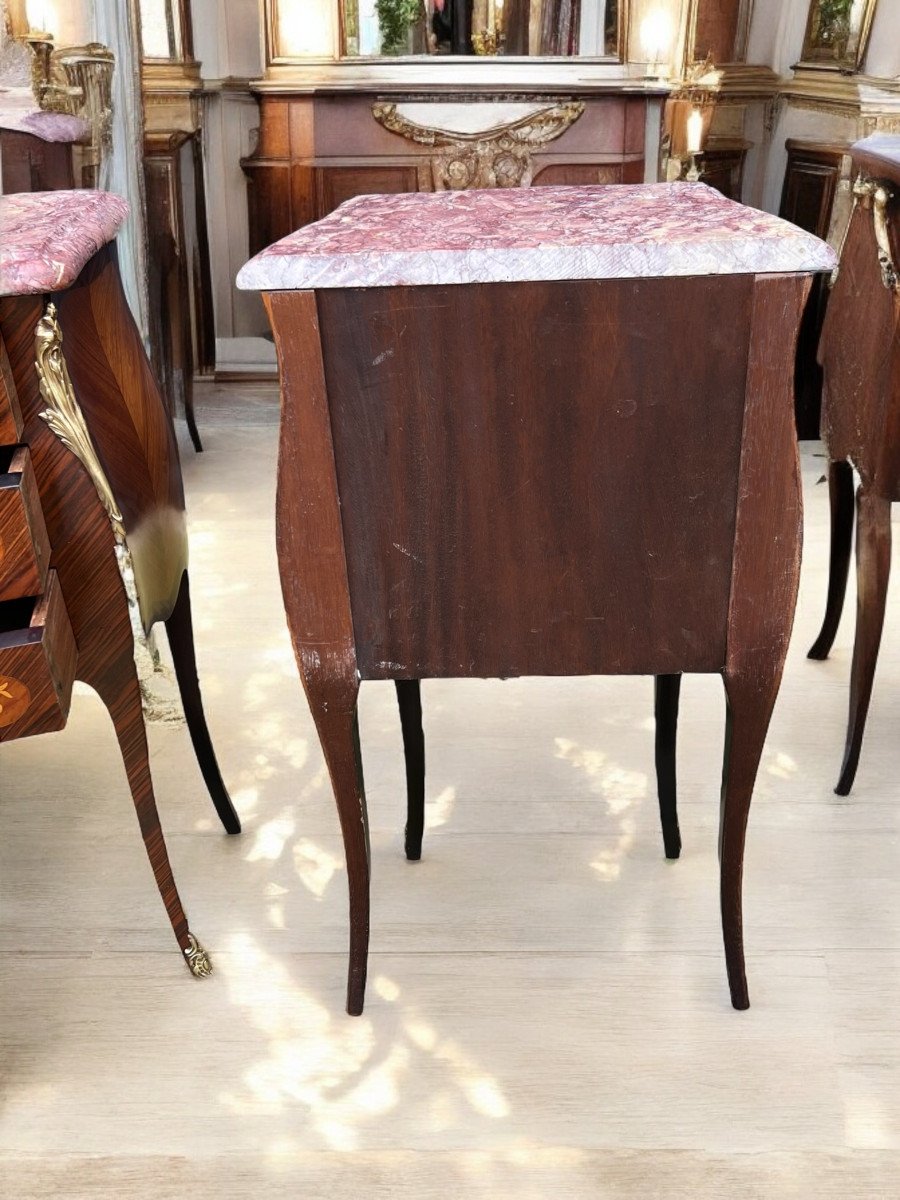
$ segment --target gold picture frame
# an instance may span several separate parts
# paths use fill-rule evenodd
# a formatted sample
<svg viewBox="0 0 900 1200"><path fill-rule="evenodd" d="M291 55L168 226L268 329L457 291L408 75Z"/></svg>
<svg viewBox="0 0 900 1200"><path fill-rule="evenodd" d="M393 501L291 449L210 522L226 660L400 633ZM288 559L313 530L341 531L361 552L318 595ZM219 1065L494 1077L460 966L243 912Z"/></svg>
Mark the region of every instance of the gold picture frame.
<svg viewBox="0 0 900 1200"><path fill-rule="evenodd" d="M811 0L801 57L802 65L835 70L845 73L854 73L860 70L864 60L878 0Z"/></svg>

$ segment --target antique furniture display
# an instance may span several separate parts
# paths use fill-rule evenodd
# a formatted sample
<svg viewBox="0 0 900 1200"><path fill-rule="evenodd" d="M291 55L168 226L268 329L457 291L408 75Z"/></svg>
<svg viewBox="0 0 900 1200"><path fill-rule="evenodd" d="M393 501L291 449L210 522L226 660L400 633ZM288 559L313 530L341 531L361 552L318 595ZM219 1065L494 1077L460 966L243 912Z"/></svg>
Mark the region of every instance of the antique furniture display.
<svg viewBox="0 0 900 1200"><path fill-rule="evenodd" d="M808 657L826 659L833 643L841 615L849 567L854 521L854 468L860 477L856 497L857 615L851 675L848 725L843 762L835 791L841 796L850 793L858 765L883 625L891 559L891 504L900 497L900 136L875 135L852 146L855 204L823 328L820 355L824 376L822 435L828 453L831 508L831 550L827 603L822 629Z"/></svg>
<svg viewBox="0 0 900 1200"><path fill-rule="evenodd" d="M153 791L135 655L135 635L142 639L156 622L165 622L188 726L202 774L226 831L237 834L241 827L219 774L202 707L193 646L183 489L174 431L123 294L114 239L127 213L127 203L110 193L82 190L0 197L0 447L0 579L0 742L64 727L74 678L95 688L113 720L148 857L179 945L193 974L209 974L209 958L190 930L170 868Z"/></svg>
<svg viewBox="0 0 900 1200"><path fill-rule="evenodd" d="M788 154L779 212L780 216L823 239L828 239L832 230L839 184L848 171L849 145L845 143L828 143L788 139L786 145ZM820 429L822 393L822 373L818 361L818 350L829 294L829 279L820 276L814 282L799 333L795 377L795 409L798 437L802 439L818 439Z"/></svg>
<svg viewBox="0 0 900 1200"><path fill-rule="evenodd" d="M141 0L142 69L141 90L144 118L144 172L149 245L148 278L151 359L173 415L184 413L194 449L203 450L194 415L193 381L195 374L211 374L215 368L215 338L203 154L202 91L199 63L194 59L190 4L185 0Z"/></svg>
<svg viewBox="0 0 900 1200"><path fill-rule="evenodd" d="M360 680L398 680L412 789L407 845L414 858L420 841L422 740L417 682L423 678L609 674L657 675L657 716L665 727L656 745L667 772L672 765L678 679L683 672L721 672L728 701L721 835L721 909L732 1003L748 1007L742 943L741 874L747 812L790 633L799 572L801 499L791 388L796 333L812 273L833 269L835 256L822 242L772 216L735 205L701 183L633 187L551 188L361 197L261 253L239 274L239 286L263 291L279 355L283 404L278 480L277 541L284 599L298 666L331 776L346 850L350 896L349 1012L363 1008L369 925L369 848L356 712ZM674 778L659 779L667 843L674 843Z"/></svg>

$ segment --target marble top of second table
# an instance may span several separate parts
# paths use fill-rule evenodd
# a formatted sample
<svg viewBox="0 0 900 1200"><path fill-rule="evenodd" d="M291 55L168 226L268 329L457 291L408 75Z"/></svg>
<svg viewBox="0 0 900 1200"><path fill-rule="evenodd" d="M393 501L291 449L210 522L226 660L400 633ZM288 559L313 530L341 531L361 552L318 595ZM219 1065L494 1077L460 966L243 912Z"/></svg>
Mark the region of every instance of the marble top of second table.
<svg viewBox="0 0 900 1200"><path fill-rule="evenodd" d="M237 279L241 289L262 290L409 285L761 273L810 273L833 270L837 257L826 243L782 219L729 200L705 184L680 182L667 184L545 187L363 196L345 202L335 212L268 247L243 267Z"/></svg>

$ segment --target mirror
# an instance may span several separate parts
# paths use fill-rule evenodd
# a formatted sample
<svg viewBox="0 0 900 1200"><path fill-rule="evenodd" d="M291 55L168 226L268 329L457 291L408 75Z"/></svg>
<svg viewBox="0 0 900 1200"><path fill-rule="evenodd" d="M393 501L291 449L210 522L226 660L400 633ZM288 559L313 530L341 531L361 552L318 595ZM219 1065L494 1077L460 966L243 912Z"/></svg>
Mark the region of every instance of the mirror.
<svg viewBox="0 0 900 1200"><path fill-rule="evenodd" d="M177 0L139 0L142 50L143 59L178 61L184 57L182 22L180 7Z"/></svg>
<svg viewBox="0 0 900 1200"><path fill-rule="evenodd" d="M854 72L862 66L877 0L811 0L811 4L802 53L802 63Z"/></svg>
<svg viewBox="0 0 900 1200"><path fill-rule="evenodd" d="M376 57L406 55L551 56L623 57L624 0L342 0L342 44L345 57Z"/></svg>

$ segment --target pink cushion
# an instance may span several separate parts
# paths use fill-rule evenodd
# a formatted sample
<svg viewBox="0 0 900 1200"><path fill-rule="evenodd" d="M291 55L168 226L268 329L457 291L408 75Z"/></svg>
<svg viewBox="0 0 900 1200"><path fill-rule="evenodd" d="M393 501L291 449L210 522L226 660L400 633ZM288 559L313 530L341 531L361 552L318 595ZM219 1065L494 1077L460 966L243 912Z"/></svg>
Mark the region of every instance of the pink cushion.
<svg viewBox="0 0 900 1200"><path fill-rule="evenodd" d="M364 196L349 200L329 216L268 247L242 268L237 280L240 288L264 290L519 281L751 273L832 271L837 261L828 244L775 216L735 203L704 184L673 183L669 184L554 187Z"/></svg>
<svg viewBox="0 0 900 1200"><path fill-rule="evenodd" d="M86 190L62 190L51 192L18 194L0 197L0 296L36 294L58 291L70 286L96 252L115 238L129 211L127 202L119 196L106 192Z"/></svg>

